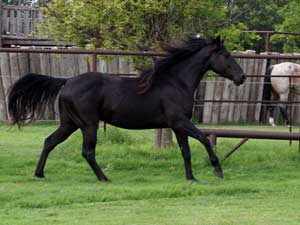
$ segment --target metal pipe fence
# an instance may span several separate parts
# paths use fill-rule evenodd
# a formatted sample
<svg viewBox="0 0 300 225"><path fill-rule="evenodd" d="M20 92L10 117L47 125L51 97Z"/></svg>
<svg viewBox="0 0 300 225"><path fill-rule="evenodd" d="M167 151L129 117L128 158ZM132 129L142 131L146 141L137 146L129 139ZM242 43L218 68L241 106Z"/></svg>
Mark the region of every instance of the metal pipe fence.
<svg viewBox="0 0 300 225"><path fill-rule="evenodd" d="M70 54L86 54L107 55L111 55L142 56L155 56L160 57L167 56L167 53L163 52L147 51L138 51L116 50L104 50L106 49L98 50L90 50L73 48L67 49L41 49L9 48L0 48L0 52L5 52L28 53L47 53ZM300 60L300 54L298 55L264 55L250 54L232 53L233 58L248 59L275 59L282 60L286 59L291 60Z"/></svg>

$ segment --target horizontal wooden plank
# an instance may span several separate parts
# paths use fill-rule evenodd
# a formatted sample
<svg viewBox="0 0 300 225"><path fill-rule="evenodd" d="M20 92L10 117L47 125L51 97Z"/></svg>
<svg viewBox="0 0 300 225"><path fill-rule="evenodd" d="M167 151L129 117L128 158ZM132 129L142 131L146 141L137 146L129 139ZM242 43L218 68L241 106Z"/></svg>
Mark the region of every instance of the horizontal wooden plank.
<svg viewBox="0 0 300 225"><path fill-rule="evenodd" d="M2 45L7 46L13 45L28 46L73 46L73 44L69 42L61 41L55 41L45 38L35 38L23 36L13 36L3 35L2 44Z"/></svg>
<svg viewBox="0 0 300 225"><path fill-rule="evenodd" d="M5 10L14 10L29 11L39 11L39 8L37 7L28 6L24 6L8 5L4 5L3 3L2 9Z"/></svg>

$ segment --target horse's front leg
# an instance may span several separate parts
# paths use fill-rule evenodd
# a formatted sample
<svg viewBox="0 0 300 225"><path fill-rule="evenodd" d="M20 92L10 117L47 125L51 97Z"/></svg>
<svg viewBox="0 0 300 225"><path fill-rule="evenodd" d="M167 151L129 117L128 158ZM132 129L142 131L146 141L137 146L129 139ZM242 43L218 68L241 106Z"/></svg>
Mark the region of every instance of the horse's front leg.
<svg viewBox="0 0 300 225"><path fill-rule="evenodd" d="M222 168L221 168L218 157L216 156L208 139L204 134L193 125L191 121L186 118L182 118L184 119L176 119L172 128L177 133L183 134L194 138L201 142L205 147L209 156L211 164L214 166L215 170L215 175L222 178L223 176Z"/></svg>

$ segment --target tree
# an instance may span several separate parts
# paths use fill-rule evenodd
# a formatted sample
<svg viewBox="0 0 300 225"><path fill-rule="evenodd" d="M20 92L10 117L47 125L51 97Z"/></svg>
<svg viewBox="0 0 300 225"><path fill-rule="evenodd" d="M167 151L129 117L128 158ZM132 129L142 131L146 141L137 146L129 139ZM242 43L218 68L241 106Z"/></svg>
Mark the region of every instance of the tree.
<svg viewBox="0 0 300 225"><path fill-rule="evenodd" d="M276 30L276 25L282 23L284 16L278 11L283 7L291 1L287 0L267 0L263 1L255 0L251 1L245 0L238 0L240 1L232 0L228 0L227 4L229 16L228 17L233 21L242 23L246 25L249 30L267 30L271 31ZM264 51L265 36L262 36L260 40L256 42L254 46L255 50L259 52ZM282 45L279 43L273 43L272 50L275 51L282 51ZM244 46L246 48L252 48L246 42Z"/></svg>
<svg viewBox="0 0 300 225"><path fill-rule="evenodd" d="M234 23L228 22L225 0L211 0L207 1L201 0L185 0L181 1L169 0L104 0L100 1L96 0L53 0L44 7L44 14L47 20L47 31L50 36L59 39L63 39L74 42L79 46L97 48L109 48L139 50L159 50L162 43L168 43L180 39L185 33L198 32L206 36L214 36L218 33L222 34L230 32L228 39L229 46L238 49L242 49L237 37L244 35L239 30L247 28L241 23Z"/></svg>
<svg viewBox="0 0 300 225"><path fill-rule="evenodd" d="M292 0L286 5L277 12L284 18L282 23L276 25L276 30L278 31L293 32L300 32L300 16L299 18L300 12L300 2L297 0ZM281 35L277 35L272 37L272 43L282 43L283 45L283 51L286 52L291 53L296 52L300 52L300 36Z"/></svg>
<svg viewBox="0 0 300 225"><path fill-rule="evenodd" d="M278 1L270 0L261 1L259 0L254 0L250 1L246 0L238 0L240 1L233 0L229 0L228 3L229 12L230 16L229 17L236 21L244 23L250 30L274 30L276 24L281 23L283 18L278 12L280 8L285 6L290 0L276 0Z"/></svg>

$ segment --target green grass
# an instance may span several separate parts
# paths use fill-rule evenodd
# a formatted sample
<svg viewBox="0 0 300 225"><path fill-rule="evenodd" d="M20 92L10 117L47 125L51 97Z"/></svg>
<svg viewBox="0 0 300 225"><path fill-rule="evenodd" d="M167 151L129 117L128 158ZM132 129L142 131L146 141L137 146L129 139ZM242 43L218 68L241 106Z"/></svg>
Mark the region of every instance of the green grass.
<svg viewBox="0 0 300 225"><path fill-rule="evenodd" d="M193 169L196 177L204 182L200 184L191 183L185 180L184 175L183 163L178 147L159 150L153 148L153 131L130 131L109 127L105 135L100 128L97 149L97 159L107 176L111 179L111 183L99 183L81 155L81 132L74 133L67 141L60 145L50 154L45 171L45 179L34 178L33 174L44 140L57 126L53 124L37 124L25 127L21 130L1 124L0 129L0 225L38 225L55 224L84 225L93 224L115 225L128 224L132 225L157 224L175 225L206 224L212 225L253 224L300 224L300 164L297 141L290 148L287 141L250 140L228 159L222 163L225 176L224 180L214 177L212 168L209 163L207 154L201 144L191 139ZM218 139L217 149L220 157L240 140L234 139ZM256 126L250 126L251 129L263 129ZM276 130L288 130L281 127Z"/></svg>

